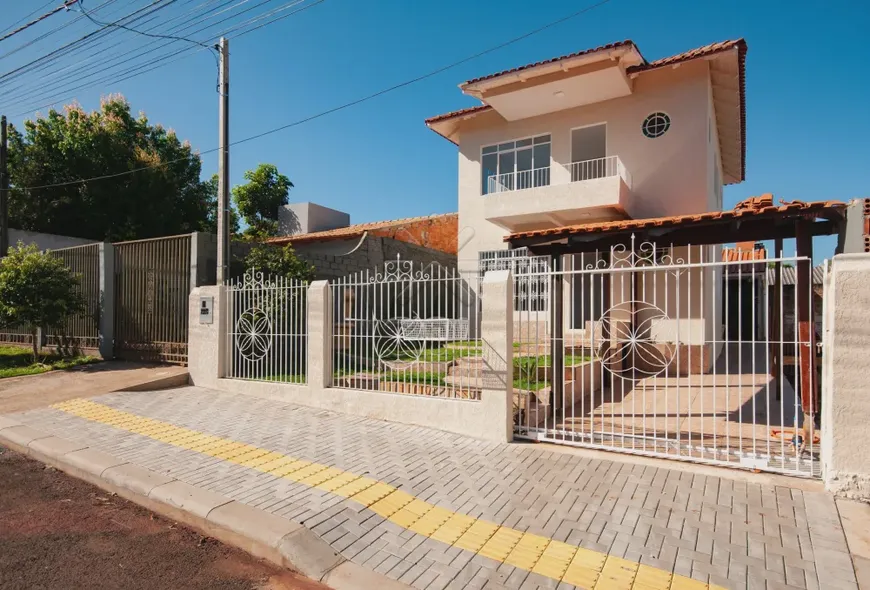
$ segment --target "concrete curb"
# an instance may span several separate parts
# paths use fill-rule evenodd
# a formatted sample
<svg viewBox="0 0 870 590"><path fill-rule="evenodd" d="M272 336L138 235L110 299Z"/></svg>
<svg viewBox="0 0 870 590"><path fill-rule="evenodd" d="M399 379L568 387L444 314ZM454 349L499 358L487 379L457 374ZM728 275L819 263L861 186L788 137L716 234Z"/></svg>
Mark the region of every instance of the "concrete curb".
<svg viewBox="0 0 870 590"><path fill-rule="evenodd" d="M317 535L300 524L149 470L86 446L33 429L13 419L0 416L0 443L22 453L173 520L183 523L221 541L280 566L289 568L338 590L407 590L411 587L345 559Z"/></svg>

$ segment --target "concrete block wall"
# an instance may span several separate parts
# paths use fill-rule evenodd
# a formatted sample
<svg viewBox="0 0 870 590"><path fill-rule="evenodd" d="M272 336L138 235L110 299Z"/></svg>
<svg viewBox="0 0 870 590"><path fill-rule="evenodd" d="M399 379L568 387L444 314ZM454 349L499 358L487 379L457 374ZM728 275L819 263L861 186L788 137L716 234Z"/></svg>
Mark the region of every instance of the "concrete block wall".
<svg viewBox="0 0 870 590"><path fill-rule="evenodd" d="M315 266L315 280L326 280L347 276L358 272L373 271L381 267L385 261L394 260L399 256L404 260L411 260L424 266L434 263L450 268L456 267L456 256L442 251L409 243L404 241L388 237L366 236L366 238L341 241L303 243L295 247L297 256Z"/></svg>

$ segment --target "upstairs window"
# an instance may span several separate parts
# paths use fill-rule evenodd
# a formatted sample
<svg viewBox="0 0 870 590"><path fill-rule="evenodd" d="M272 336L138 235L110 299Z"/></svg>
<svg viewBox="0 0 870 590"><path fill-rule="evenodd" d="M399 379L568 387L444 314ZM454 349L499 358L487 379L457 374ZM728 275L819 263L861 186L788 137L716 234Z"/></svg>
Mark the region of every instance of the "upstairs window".
<svg viewBox="0 0 870 590"><path fill-rule="evenodd" d="M650 138L657 138L665 134L670 126L670 118L666 113L660 112L656 112L647 116L642 125L642 130L645 137Z"/></svg>
<svg viewBox="0 0 870 590"><path fill-rule="evenodd" d="M494 192L503 192L550 185L550 168L551 136L547 134L483 147L481 161L482 167L481 182L481 194L485 195Z"/></svg>

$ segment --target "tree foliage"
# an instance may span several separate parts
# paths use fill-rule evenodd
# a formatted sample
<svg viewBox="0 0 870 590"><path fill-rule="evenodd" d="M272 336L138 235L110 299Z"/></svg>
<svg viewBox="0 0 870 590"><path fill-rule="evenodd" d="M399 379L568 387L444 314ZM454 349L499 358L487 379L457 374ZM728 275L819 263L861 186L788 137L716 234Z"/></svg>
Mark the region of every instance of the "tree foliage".
<svg viewBox="0 0 870 590"><path fill-rule="evenodd" d="M150 123L144 114L134 117L126 100L116 95L104 99L99 110L87 113L77 105L67 106L62 113L52 109L46 116L25 122L23 132L11 127L9 137L9 163L12 188L9 205L11 226L21 229L112 241L169 235L207 229L210 201L215 195L209 183L200 181L201 159L188 143L180 141L174 131ZM143 168L149 169L99 180L77 181L123 173Z"/></svg>
<svg viewBox="0 0 870 590"><path fill-rule="evenodd" d="M202 231L218 234L218 222L217 218L218 208L218 195L219 179L217 174L214 174L209 180L205 182L206 188L207 218L201 227ZM232 205L230 207L230 234L235 235L239 233L240 227L240 221L238 213Z"/></svg>
<svg viewBox="0 0 870 590"><path fill-rule="evenodd" d="M261 243L254 246L245 258L245 265L248 271L260 272L267 276L282 277L304 281L310 281L314 275L314 266L299 258L291 246L279 246Z"/></svg>
<svg viewBox="0 0 870 590"><path fill-rule="evenodd" d="M288 203L289 190L294 186L287 176L279 173L277 167L272 164L260 164L256 169L247 171L245 175L246 183L232 188L233 199L240 215L248 226L245 232L246 237L254 239L260 239L277 235L278 227L277 219L279 208Z"/></svg>
<svg viewBox="0 0 870 590"><path fill-rule="evenodd" d="M41 328L45 332L51 327L61 326L69 316L84 310L84 302L79 291L79 278L59 259L42 252L33 244L26 246L19 241L18 247L10 247L7 256L0 260L0 325L24 324L30 327L33 338L33 353L35 362L38 352L37 328Z"/></svg>

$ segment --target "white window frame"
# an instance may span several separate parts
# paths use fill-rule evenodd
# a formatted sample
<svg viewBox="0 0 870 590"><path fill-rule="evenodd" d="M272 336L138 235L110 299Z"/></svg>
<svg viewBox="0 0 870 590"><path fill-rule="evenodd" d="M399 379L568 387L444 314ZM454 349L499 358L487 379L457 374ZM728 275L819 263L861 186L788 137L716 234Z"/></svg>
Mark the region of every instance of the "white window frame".
<svg viewBox="0 0 870 590"><path fill-rule="evenodd" d="M498 155L502 153L512 152L516 154L517 150L516 146L516 142L526 140L532 140L531 147L533 151L536 145L540 145L549 144L550 148L549 160L546 168L532 168L532 171L546 169L551 171L553 162L553 136L552 132L548 131L526 136L489 143L480 147L480 159L481 181L480 185L482 197L493 193L483 192L484 181L488 184L489 180L493 175L484 178L484 172L483 159L485 155L496 155L498 167ZM514 148L504 150L503 152L498 150L498 146L510 142L514 142ZM549 141L538 144L533 143L535 139L544 136L549 137ZM484 149L495 147L497 151L484 154ZM517 160L516 155L514 157L514 169L512 173L517 174ZM498 170L494 176L498 177L503 174L508 174ZM548 183L540 186L549 186L551 178L548 178ZM530 146L524 146L519 149L525 149Z"/></svg>
<svg viewBox="0 0 870 590"><path fill-rule="evenodd" d="M549 308L550 276L550 258L546 256L536 256L531 254L526 247L514 249L482 250L478 252L479 277L481 281L488 270L510 270L514 280L514 312L547 312ZM532 273L532 276L523 276L527 273Z"/></svg>

